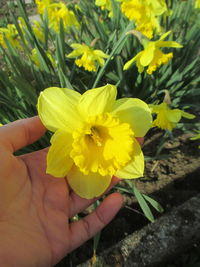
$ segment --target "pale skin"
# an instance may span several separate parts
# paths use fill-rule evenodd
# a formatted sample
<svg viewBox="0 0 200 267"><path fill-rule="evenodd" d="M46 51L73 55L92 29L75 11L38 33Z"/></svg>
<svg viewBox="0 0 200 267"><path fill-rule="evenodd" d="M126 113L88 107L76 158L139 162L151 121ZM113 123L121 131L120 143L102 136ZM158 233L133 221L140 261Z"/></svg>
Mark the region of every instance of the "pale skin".
<svg viewBox="0 0 200 267"><path fill-rule="evenodd" d="M123 200L122 196L118 193L114 193L107 196L98 208L83 219L69 224L69 219L86 208L96 200L88 200L78 197L69 187L65 178L55 178L46 174L46 156L48 149L45 149L18 157L14 156L13 152L36 141L44 134L46 130L37 116L29 119L19 120L4 126L0 127L0 214L0 266L5 267L46 267L55 265L58 262L67 254L82 244L93 236L110 222L122 206ZM119 180L117 178L113 178L110 188Z"/></svg>

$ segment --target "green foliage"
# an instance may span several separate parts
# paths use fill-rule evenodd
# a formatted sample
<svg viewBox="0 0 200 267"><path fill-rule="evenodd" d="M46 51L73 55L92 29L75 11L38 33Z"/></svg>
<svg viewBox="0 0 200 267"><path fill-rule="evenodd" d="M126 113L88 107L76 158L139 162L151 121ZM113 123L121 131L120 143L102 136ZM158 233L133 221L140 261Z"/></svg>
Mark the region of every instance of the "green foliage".
<svg viewBox="0 0 200 267"><path fill-rule="evenodd" d="M158 202L146 195L139 192L139 190L135 187L133 182L130 180L126 180L127 186L117 185L116 188L117 189L122 192L130 194L133 194L136 198L144 214L149 221L154 222L154 217L152 213L150 207L149 209L149 204L155 209L159 212L163 212L164 211L162 207Z"/></svg>
<svg viewBox="0 0 200 267"><path fill-rule="evenodd" d="M5 40L7 48L1 47L1 56L4 63L0 73L0 79L1 93L0 98L1 104L0 115L0 119L4 124L7 121L30 116L37 114L36 107L37 97L44 88L51 86L58 86L72 88L77 91L82 92L90 88L108 83L115 84L118 86L118 97L138 97L149 103L153 102L157 103L163 99L163 89L168 90L174 107L181 105L188 108L192 104L197 104L197 97L199 94L200 73L199 50L200 38L199 23L193 23L199 21L200 15L198 11L194 10L192 1L171 1L172 14L162 21L163 31L172 30L171 38L185 46L181 49L174 50L174 57L171 62L159 68L154 74L138 73L136 66L134 65L127 71L123 71L123 64L132 57L142 50L142 46L134 35L125 35L129 30L133 28L133 23L128 21L121 12L119 3L113 0L114 10L114 16L110 18L106 10L103 11L95 5L95 1L80 1L80 7L76 8L73 2L66 1L68 5L74 12L80 24L79 30L73 27L68 30L64 29L62 20L60 23L60 29L58 33L52 30L49 26L48 16L47 11L41 19L41 30L44 34L44 41L40 40L33 31L33 24L28 17L25 4L22 0L17 0L17 11L18 15L23 18L25 25L22 30L19 19L12 10L16 10L11 4L11 12L10 17L17 30L17 35L21 48L17 49L9 40ZM89 45L96 39L95 49L100 49L109 55L104 65L98 68L96 72L89 72L76 66L73 59L66 58L66 55L71 52L70 44L75 42ZM40 68L35 64L31 58L31 52L34 47L36 51ZM55 62L54 66L46 53L49 52ZM9 115L5 115L9 109Z"/></svg>

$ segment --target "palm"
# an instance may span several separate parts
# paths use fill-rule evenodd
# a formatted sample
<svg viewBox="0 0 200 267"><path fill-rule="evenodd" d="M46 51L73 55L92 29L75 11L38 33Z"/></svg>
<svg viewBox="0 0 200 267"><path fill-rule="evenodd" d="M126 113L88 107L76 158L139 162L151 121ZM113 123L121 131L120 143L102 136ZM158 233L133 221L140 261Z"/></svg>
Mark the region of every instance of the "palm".
<svg viewBox="0 0 200 267"><path fill-rule="evenodd" d="M15 257L20 262L24 262L24 266L29 266L27 263L32 263L30 266L50 266L55 264L60 260L69 252L81 244L93 235L104 226L114 215L121 205L122 200L117 195L108 197L96 211L89 215L83 220L70 224L68 222L69 218L81 211L95 200L86 200L78 197L75 193L71 192L65 179L57 179L45 173L46 167L46 156L47 150L45 149L40 151L24 155L19 157L15 157L10 153L4 151L4 161L0 172L0 232L1 238L7 242L6 246L9 247L10 253L15 253ZM110 212L110 205L116 204L116 210ZM1 179L5 174L7 179ZM107 211L105 206L109 206Z"/></svg>
<svg viewBox="0 0 200 267"><path fill-rule="evenodd" d="M68 221L70 213L69 208L70 210L69 201L70 200L69 193L69 189L65 179L56 179L45 174L46 151L41 151L39 152L33 153L25 157L23 157L23 161L27 167L28 172L29 176L29 181L31 181L32 187L31 194L32 200L32 205L36 212L36 217L38 217L38 222L41 226L40 236L43 236L44 244L46 244L52 257L52 261L54 264L64 256L69 249L70 242L69 238L69 234Z"/></svg>
<svg viewBox="0 0 200 267"><path fill-rule="evenodd" d="M12 239L12 245L14 246L13 241L19 242L17 238L13 239L18 234L26 249L30 246L35 248L35 252L41 259L45 266L49 266L55 263L63 257L70 248L68 221L69 215L69 191L65 179L55 179L45 174L45 163L46 151L41 151L32 153L17 159L11 156L10 163L13 166L12 173L20 173L20 181L17 175L12 178L12 193L6 200L8 207L4 212L4 232L9 232ZM16 242L15 247L16 247L15 251L20 257L21 251L21 247ZM34 250L31 247L32 253L34 255ZM7 186L11 189L11 184Z"/></svg>

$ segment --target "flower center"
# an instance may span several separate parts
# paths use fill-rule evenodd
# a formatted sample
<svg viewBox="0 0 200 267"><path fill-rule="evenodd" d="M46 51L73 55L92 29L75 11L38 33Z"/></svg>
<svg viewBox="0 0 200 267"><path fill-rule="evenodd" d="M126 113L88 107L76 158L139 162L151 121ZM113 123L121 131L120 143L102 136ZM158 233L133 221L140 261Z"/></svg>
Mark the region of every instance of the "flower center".
<svg viewBox="0 0 200 267"><path fill-rule="evenodd" d="M73 159L76 165L83 173L87 175L91 172L98 172L101 176L109 175L113 175L130 161L133 148L133 137L134 135L128 123L120 123L120 120L108 113L104 114L90 117L83 127L73 133L73 139L72 150L70 155Z"/></svg>
<svg viewBox="0 0 200 267"><path fill-rule="evenodd" d="M99 128L97 128L93 126L92 126L90 130L91 130L91 133L90 134L86 134L86 138L88 138L92 140L97 146L101 147L103 143L103 139L101 138L100 133L98 129Z"/></svg>

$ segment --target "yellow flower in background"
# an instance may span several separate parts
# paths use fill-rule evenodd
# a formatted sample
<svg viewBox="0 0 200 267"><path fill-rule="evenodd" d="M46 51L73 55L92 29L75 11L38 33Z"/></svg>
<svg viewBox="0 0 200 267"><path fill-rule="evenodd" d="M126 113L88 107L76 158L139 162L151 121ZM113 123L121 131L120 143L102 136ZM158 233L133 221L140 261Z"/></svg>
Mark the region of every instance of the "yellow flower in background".
<svg viewBox="0 0 200 267"><path fill-rule="evenodd" d="M121 0L121 9L122 11L129 20L134 20L136 25L136 30L140 31L143 34L150 39L154 36L153 35L154 29L157 33L161 33L161 28L159 23L159 19L158 17L165 13L167 10L167 6L164 0Z"/></svg>
<svg viewBox="0 0 200 267"><path fill-rule="evenodd" d="M75 50L66 56L69 58L72 58L81 57L80 59L76 59L75 61L76 65L80 67L84 67L85 70L90 71L96 71L96 68L99 64L99 66L103 66L105 62L104 58L108 58L108 55L103 52L104 51L99 50L95 50L91 47L90 47L85 44L82 44L74 43L70 46Z"/></svg>
<svg viewBox="0 0 200 267"><path fill-rule="evenodd" d="M47 9L50 5L52 2L53 4L53 0L35 0L36 6L37 4L37 9L39 14L44 14L46 8Z"/></svg>
<svg viewBox="0 0 200 267"><path fill-rule="evenodd" d="M30 57L34 64L41 70L43 70L43 67L39 59L39 56L37 51L35 47L34 49L32 49ZM56 63L54 58L52 56L50 52L46 51L46 54L47 56L54 68L56 67Z"/></svg>
<svg viewBox="0 0 200 267"><path fill-rule="evenodd" d="M4 125L0 123L0 126L2 126Z"/></svg>
<svg viewBox="0 0 200 267"><path fill-rule="evenodd" d="M156 105L150 104L149 107L151 109L152 113L156 113L157 115L156 119L153 122L153 127L157 127L156 126L164 130L167 130L172 131L172 129L176 127L177 123L181 120L182 117L189 119L194 119L195 117L194 115L183 111L179 109L171 109L167 103L163 102L162 104Z"/></svg>
<svg viewBox="0 0 200 267"><path fill-rule="evenodd" d="M154 15L159 16L166 12L167 12L167 8L166 1L164 0L146 0L146 3L151 9L154 14Z"/></svg>
<svg viewBox="0 0 200 267"><path fill-rule="evenodd" d="M41 92L38 101L38 112L41 120L48 130L55 132L51 139L51 145L47 157L47 173L57 177L67 177L68 182L74 191L80 196L88 199L100 196L108 187L111 181L113 175L118 177L131 179L143 176L144 166L144 158L140 146L135 138L144 136L151 126L152 118L148 105L139 99L135 98L125 98L116 100L117 90L115 86L107 84L106 86L92 89L87 91L82 95L77 92L70 89L53 87L48 88Z"/></svg>
<svg viewBox="0 0 200 267"><path fill-rule="evenodd" d="M160 48L165 47L182 48L182 45L174 41L164 41L164 40L171 32L172 31L168 31L168 32L162 35L159 40L155 41L146 41L145 45L144 50L140 52L134 57L130 60L124 65L124 70L128 70L135 61L139 72L143 72L145 67L149 66L148 67L146 71L148 74L152 74L157 68L163 64L167 64L172 57L173 57L173 53L168 53L166 54L161 51Z"/></svg>
<svg viewBox="0 0 200 267"><path fill-rule="evenodd" d="M19 16L18 18L18 22L20 27L22 31L23 33L24 31L24 27L25 29L26 25L25 21L23 17Z"/></svg>
<svg viewBox="0 0 200 267"><path fill-rule="evenodd" d="M195 8L200 8L200 0L196 0L195 3Z"/></svg>
<svg viewBox="0 0 200 267"><path fill-rule="evenodd" d="M35 20L33 23L32 28L35 35L39 40L43 42L45 41L45 37L44 32L41 25L39 21Z"/></svg>
<svg viewBox="0 0 200 267"><path fill-rule="evenodd" d="M40 41L44 42L45 38L44 33L44 31L40 22L41 21L35 20L33 21L31 21L31 23L32 29L35 35ZM18 19L19 25L23 34L25 34L26 24L23 17L18 17ZM26 42L26 39L25 40Z"/></svg>
<svg viewBox="0 0 200 267"><path fill-rule="evenodd" d="M138 25L137 23L136 30L140 32L144 35L149 39L152 39L154 31L155 29L158 34L161 32L161 28L159 23L158 20L153 17L151 18L144 18Z"/></svg>
<svg viewBox="0 0 200 267"><path fill-rule="evenodd" d="M0 29L0 45L4 47L5 48L4 35L2 31L1 33L1 27Z"/></svg>
<svg viewBox="0 0 200 267"><path fill-rule="evenodd" d="M20 45L18 33L16 28L14 24L8 24L6 28L0 28L0 45L1 45L5 48L7 48L5 41L5 37L12 45L12 46L18 49L21 49L21 45Z"/></svg>
<svg viewBox="0 0 200 267"><path fill-rule="evenodd" d="M63 21L64 27L66 30L70 27L75 26L73 27L79 28L80 26L77 20L73 11L69 10L65 4L61 2L57 2L59 3L53 3L49 8L49 21L50 27L54 29L57 33L59 31L60 23L61 18Z"/></svg>
<svg viewBox="0 0 200 267"><path fill-rule="evenodd" d="M49 27L53 29L57 32L59 31L60 22L61 18L63 21L64 27L66 30L70 27L75 26L73 27L79 28L80 26L75 16L74 12L68 9L66 5L66 4L60 1L59 2L51 0L36 0L36 4L38 9L38 13L44 15L46 9L48 13L48 15Z"/></svg>
<svg viewBox="0 0 200 267"><path fill-rule="evenodd" d="M112 1L110 0L96 0L95 3L95 5L100 6L103 11L105 9L109 11L109 17L112 17L113 15Z"/></svg>

